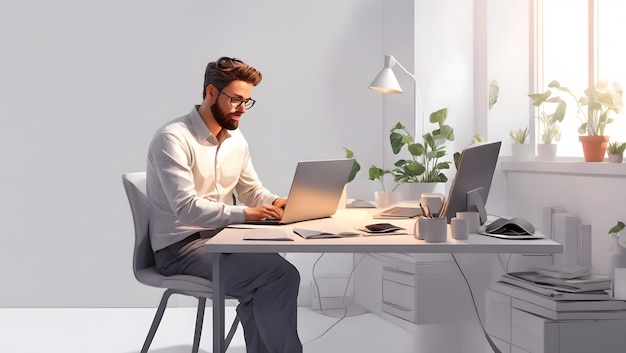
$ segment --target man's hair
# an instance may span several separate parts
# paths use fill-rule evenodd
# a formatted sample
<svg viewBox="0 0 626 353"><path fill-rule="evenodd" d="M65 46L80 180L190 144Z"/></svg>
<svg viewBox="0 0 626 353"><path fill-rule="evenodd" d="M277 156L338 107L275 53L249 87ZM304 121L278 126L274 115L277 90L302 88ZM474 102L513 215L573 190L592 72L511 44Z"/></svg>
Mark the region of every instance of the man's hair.
<svg viewBox="0 0 626 353"><path fill-rule="evenodd" d="M237 58L222 57L213 62L209 62L206 68L203 89L203 100L206 96L206 89L209 84L213 84L220 91L233 81L240 80L251 84L256 87L262 80L262 74L253 67L245 63L241 60Z"/></svg>

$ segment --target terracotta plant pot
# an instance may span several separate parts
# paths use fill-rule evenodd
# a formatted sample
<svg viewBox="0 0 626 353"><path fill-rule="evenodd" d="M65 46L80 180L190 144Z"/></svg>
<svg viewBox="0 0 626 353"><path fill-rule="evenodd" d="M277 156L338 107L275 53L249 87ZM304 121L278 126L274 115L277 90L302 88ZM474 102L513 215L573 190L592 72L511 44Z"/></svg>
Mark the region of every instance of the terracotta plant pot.
<svg viewBox="0 0 626 353"><path fill-rule="evenodd" d="M609 136L579 136L579 140L582 144L583 149L584 159L587 162L603 162L604 160L609 139Z"/></svg>

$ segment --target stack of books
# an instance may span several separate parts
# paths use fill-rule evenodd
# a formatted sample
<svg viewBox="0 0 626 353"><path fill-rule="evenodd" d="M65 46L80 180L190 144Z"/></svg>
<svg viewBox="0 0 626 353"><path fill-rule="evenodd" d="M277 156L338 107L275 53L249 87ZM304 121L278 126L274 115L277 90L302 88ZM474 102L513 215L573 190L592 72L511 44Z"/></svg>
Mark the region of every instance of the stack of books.
<svg viewBox="0 0 626 353"><path fill-rule="evenodd" d="M511 307L553 320L592 320L615 319L626 319L626 301L614 300L607 291L611 289L612 280L607 276L593 274L586 272L576 274L576 271L556 271L556 273L549 273L554 269L543 269L536 271L508 273L502 276L499 281L492 284L492 290L511 297Z"/></svg>

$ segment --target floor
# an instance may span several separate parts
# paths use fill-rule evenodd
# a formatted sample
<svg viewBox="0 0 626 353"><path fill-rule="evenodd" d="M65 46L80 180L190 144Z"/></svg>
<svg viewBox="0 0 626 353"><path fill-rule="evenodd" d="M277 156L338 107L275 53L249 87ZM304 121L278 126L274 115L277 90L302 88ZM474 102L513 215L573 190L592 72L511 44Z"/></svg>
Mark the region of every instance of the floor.
<svg viewBox="0 0 626 353"><path fill-rule="evenodd" d="M0 352L17 353L138 353L141 347L155 311L149 308L99 309L30 309L0 308ZM450 339L450 329L443 330L439 327L427 327L420 331L411 333L372 313L360 313L340 319L340 314L335 312L324 315L308 307L300 307L299 312L299 330L305 353L352 352L366 353L373 352L413 353L418 352L474 352L469 346L480 347L476 352L490 352L481 341L481 332L470 333L472 344ZM191 351L195 313L194 308L168 308L150 349L151 353L186 353ZM203 333L199 353L212 353L211 334L210 328L211 308L207 308ZM245 353L242 331L240 327L227 353ZM459 332L451 337L461 337L476 329L476 324L459 328ZM234 307L227 307L226 319L231 321L234 316Z"/></svg>

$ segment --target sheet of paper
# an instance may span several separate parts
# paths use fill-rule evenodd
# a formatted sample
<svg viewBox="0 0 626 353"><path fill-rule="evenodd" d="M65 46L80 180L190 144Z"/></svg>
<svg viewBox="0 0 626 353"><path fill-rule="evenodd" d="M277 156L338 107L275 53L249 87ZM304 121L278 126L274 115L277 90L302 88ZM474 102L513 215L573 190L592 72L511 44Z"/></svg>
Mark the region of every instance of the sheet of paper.
<svg viewBox="0 0 626 353"><path fill-rule="evenodd" d="M245 233L243 240L277 240L294 241L294 234L292 230L288 228L256 228L250 229Z"/></svg>

